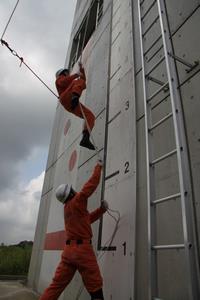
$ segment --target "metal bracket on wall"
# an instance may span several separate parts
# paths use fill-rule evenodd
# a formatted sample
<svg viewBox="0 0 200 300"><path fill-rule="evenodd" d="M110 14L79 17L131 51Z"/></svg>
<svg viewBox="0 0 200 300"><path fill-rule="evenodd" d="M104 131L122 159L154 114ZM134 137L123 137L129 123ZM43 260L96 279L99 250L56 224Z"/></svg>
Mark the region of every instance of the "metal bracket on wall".
<svg viewBox="0 0 200 300"><path fill-rule="evenodd" d="M189 73L199 65L199 61L194 61L194 63L192 64L189 63L183 59L169 52L168 51L168 55L176 60L181 63L188 67L189 69L184 70L188 73Z"/></svg>

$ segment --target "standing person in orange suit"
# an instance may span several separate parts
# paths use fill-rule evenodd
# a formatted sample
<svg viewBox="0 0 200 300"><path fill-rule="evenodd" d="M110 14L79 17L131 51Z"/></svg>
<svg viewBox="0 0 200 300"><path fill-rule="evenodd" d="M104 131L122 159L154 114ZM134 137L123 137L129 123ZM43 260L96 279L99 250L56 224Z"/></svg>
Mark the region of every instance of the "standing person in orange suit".
<svg viewBox="0 0 200 300"><path fill-rule="evenodd" d="M77 270L81 274L84 285L91 296L91 300L102 300L104 299L102 290L103 282L95 254L91 243L92 233L91 224L100 218L105 213L108 208L108 205L106 201L102 201L101 206L92 212L88 213L87 206L88 198L94 193L100 181L102 167L102 163L100 160L95 167L92 176L83 187L80 192L75 192L71 186L67 184L63 184L58 187L56 191L56 196L59 201L64 204L64 216L66 235L66 244L63 251L61 260L57 268L51 284L44 292L39 300L57 300L60 295L70 282Z"/></svg>
<svg viewBox="0 0 200 300"><path fill-rule="evenodd" d="M80 145L87 148L91 150L95 150L94 146L90 140L90 131L93 129L95 121L95 117L93 113L81 103L80 104L79 99L84 89L86 89L86 77L84 69L81 63L79 63L79 73L70 75L68 69L61 69L56 72L56 82L55 82L59 97L60 102L66 110L83 119L86 118L87 122L85 122L84 126L82 139ZM89 129L86 127L89 126Z"/></svg>

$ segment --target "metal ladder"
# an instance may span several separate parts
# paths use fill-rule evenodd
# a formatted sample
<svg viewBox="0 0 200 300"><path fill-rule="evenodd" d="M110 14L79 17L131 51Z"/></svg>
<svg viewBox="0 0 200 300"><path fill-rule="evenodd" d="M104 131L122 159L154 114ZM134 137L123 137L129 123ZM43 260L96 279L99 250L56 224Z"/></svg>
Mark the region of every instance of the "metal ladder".
<svg viewBox="0 0 200 300"><path fill-rule="evenodd" d="M178 88L178 81L175 60L186 65L189 69L185 71L189 72L196 67L196 63L190 64L174 55L171 41L166 9L164 0L155 0L149 1L149 6L146 0L138 0L138 7L141 54L144 104L145 120L146 143L147 177L148 222L148 261L149 273L148 300L160 298L158 284L157 255L158 251L179 249L184 252L188 279L188 300L195 300L200 299L199 282L199 274L193 218L192 196L189 161L188 156L180 94ZM171 245L158 245L156 235L157 226L156 221L156 207L165 201L169 201L180 198L183 235L183 243ZM175 194L168 195L156 200L156 190L155 169L158 164L176 154L177 164L177 169L180 191ZM175 148L157 158L154 157L153 148L154 145L153 136L154 129L170 119L172 117L175 140ZM167 114L157 122L152 125L152 102L162 93L167 93L170 100L171 108L171 112ZM157 47L159 42L161 45L151 58L155 58L157 53L162 49L163 55L153 66L149 67L149 60L146 55ZM159 79L153 77L152 74L161 64L164 64L167 76L167 81L163 82ZM144 46L145 40L154 29L155 24L159 26L159 32L153 32L160 34L146 50ZM144 23L152 12L152 8L156 11L156 15L153 21L144 29ZM150 82L158 84L159 88L150 94L149 87ZM147 8L144 13L142 7L145 1Z"/></svg>

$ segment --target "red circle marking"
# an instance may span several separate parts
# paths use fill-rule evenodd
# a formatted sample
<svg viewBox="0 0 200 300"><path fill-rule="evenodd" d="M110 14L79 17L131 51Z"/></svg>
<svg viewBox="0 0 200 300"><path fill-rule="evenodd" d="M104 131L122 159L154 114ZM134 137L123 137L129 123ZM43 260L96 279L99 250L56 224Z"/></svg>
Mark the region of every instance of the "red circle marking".
<svg viewBox="0 0 200 300"><path fill-rule="evenodd" d="M71 121L69 118L68 121L67 121L65 126L64 129L64 135L66 136L68 132L70 127L71 127Z"/></svg>
<svg viewBox="0 0 200 300"><path fill-rule="evenodd" d="M71 155L69 162L69 171L72 171L73 170L77 160L77 152L78 151L74 150Z"/></svg>

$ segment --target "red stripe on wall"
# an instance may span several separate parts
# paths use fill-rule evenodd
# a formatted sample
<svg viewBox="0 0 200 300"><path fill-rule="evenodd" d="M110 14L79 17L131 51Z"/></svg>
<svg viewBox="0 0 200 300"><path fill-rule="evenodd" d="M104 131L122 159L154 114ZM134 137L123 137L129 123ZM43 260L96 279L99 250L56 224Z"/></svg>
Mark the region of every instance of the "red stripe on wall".
<svg viewBox="0 0 200 300"><path fill-rule="evenodd" d="M55 232L49 233L47 233L45 239L44 250L63 250L64 248L65 243L66 239L66 234L64 230L62 231Z"/></svg>

